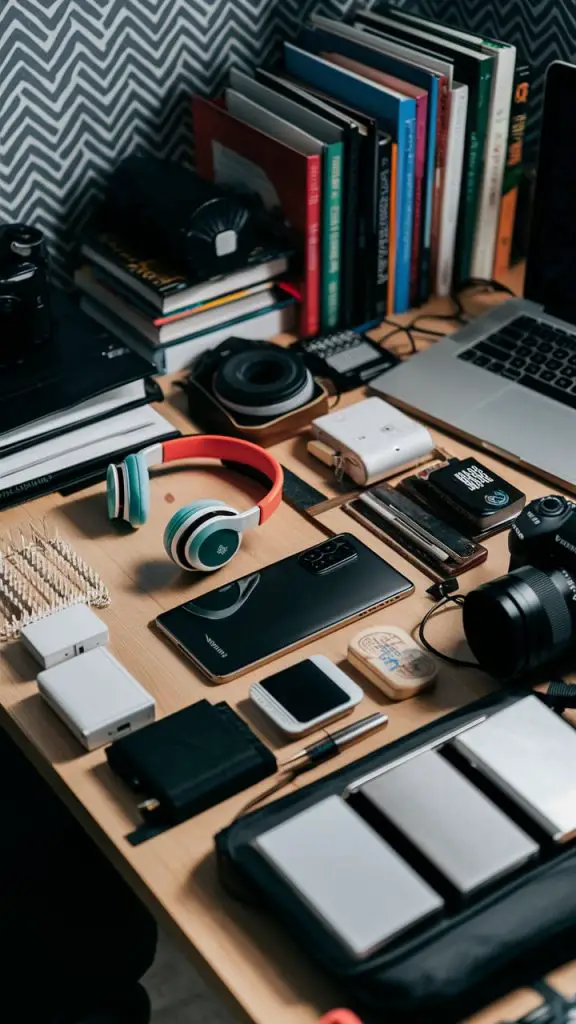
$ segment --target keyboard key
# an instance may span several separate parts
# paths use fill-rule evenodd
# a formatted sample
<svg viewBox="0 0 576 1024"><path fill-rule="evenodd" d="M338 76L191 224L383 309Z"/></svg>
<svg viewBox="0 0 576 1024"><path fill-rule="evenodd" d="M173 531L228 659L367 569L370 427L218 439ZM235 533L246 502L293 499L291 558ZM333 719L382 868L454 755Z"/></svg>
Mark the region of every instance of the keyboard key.
<svg viewBox="0 0 576 1024"><path fill-rule="evenodd" d="M569 377L562 376L558 377L555 383L558 388L565 390L571 387L572 382Z"/></svg>
<svg viewBox="0 0 576 1024"><path fill-rule="evenodd" d="M480 367L486 367L490 361L488 357L484 355L477 354L474 360L474 364Z"/></svg>
<svg viewBox="0 0 576 1024"><path fill-rule="evenodd" d="M522 375L522 371L517 369L512 369L509 367L504 367L500 373L502 377L514 380L518 380Z"/></svg>
<svg viewBox="0 0 576 1024"><path fill-rule="evenodd" d="M548 354L553 350L554 346L550 341L540 341L537 347L539 352L543 353Z"/></svg>
<svg viewBox="0 0 576 1024"><path fill-rule="evenodd" d="M540 379L547 382L551 382L555 380L556 376L556 373L550 370L542 370L539 375Z"/></svg>
<svg viewBox="0 0 576 1024"><path fill-rule="evenodd" d="M572 366L576 367L576 354L569 357L568 363L571 367Z"/></svg>
<svg viewBox="0 0 576 1024"><path fill-rule="evenodd" d="M554 354L556 358L561 359L562 362L568 361L572 353L569 349L564 348L556 346L555 349Z"/></svg>
<svg viewBox="0 0 576 1024"><path fill-rule="evenodd" d="M509 367L515 369L523 369L525 365L525 360L520 357L514 357L510 362Z"/></svg>
<svg viewBox="0 0 576 1024"><path fill-rule="evenodd" d="M525 357L529 356L531 352L531 348L527 345L523 343L522 345L518 345L516 349L516 355L518 356Z"/></svg>
<svg viewBox="0 0 576 1024"><path fill-rule="evenodd" d="M546 359L545 355L537 351L532 354L531 358L533 362L539 365L543 365L546 364L549 368L549 363Z"/></svg>
<svg viewBox="0 0 576 1024"><path fill-rule="evenodd" d="M514 337L507 336L505 332L499 332L490 336L490 342L502 348L507 351L516 350L518 339Z"/></svg>
<svg viewBox="0 0 576 1024"><path fill-rule="evenodd" d="M475 346L475 351L494 359L501 361L506 361L509 356L510 355L501 349L487 341L484 341Z"/></svg>
<svg viewBox="0 0 576 1024"><path fill-rule="evenodd" d="M465 361L475 362L475 351L471 348L466 350L459 354L458 358L459 358Z"/></svg>
<svg viewBox="0 0 576 1024"><path fill-rule="evenodd" d="M555 358L551 358L546 361L546 366L549 370L554 371L560 370L562 366L562 362Z"/></svg>
<svg viewBox="0 0 576 1024"><path fill-rule="evenodd" d="M568 365L565 365L562 369L562 374L572 379L576 377L576 367Z"/></svg>
<svg viewBox="0 0 576 1024"><path fill-rule="evenodd" d="M520 384L545 396L553 399L576 410L576 395L573 388L570 392L557 389L555 385L549 384L537 378L530 375L524 375L520 380Z"/></svg>
<svg viewBox="0 0 576 1024"><path fill-rule="evenodd" d="M529 362L526 366L526 373L532 375L538 374L542 367L537 363L533 362Z"/></svg>
<svg viewBox="0 0 576 1024"><path fill-rule="evenodd" d="M492 372L502 376L504 372L505 368L503 363L496 360L491 363L488 367Z"/></svg>

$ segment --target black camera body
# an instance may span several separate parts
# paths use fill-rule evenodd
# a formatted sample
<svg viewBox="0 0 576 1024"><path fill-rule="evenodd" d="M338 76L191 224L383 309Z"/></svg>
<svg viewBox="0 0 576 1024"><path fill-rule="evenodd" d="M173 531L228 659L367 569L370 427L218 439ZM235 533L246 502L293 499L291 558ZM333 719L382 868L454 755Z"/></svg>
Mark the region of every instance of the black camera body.
<svg viewBox="0 0 576 1024"><path fill-rule="evenodd" d="M463 608L463 626L469 645L481 667L497 678L508 680L530 678L543 667L557 661L573 650L576 638L576 505L561 496L549 495L530 502L511 525L509 536L510 570L508 574L484 584L466 596Z"/></svg>
<svg viewBox="0 0 576 1024"><path fill-rule="evenodd" d="M527 565L531 565L544 570L551 568L563 568L576 572L576 505L561 496L551 495L530 502L512 524L509 535L510 566L511 570Z"/></svg>
<svg viewBox="0 0 576 1024"><path fill-rule="evenodd" d="M48 255L43 233L38 229L25 224L16 223L0 226L0 363L8 363L20 360L27 350L50 340L52 335L50 309Z"/></svg>

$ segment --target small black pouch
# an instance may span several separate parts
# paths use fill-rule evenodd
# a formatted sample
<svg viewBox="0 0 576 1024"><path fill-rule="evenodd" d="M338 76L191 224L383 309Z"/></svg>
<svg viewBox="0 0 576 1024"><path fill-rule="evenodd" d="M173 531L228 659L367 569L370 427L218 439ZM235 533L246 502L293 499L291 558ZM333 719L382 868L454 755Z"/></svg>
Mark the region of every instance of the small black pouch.
<svg viewBox="0 0 576 1024"><path fill-rule="evenodd" d="M166 827L179 823L240 792L276 772L276 758L226 702L213 705L206 700L202 700L113 743L106 752L110 767L134 790L156 804L151 820Z"/></svg>

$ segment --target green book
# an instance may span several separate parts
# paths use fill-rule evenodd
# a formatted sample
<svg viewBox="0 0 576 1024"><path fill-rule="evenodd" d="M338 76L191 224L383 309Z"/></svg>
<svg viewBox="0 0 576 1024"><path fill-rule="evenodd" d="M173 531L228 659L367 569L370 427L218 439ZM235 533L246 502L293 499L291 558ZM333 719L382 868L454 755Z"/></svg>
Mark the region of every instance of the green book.
<svg viewBox="0 0 576 1024"><path fill-rule="evenodd" d="M323 331L337 327L340 320L341 296L342 213L343 209L342 193L343 173L343 143L338 142L325 145L323 164L321 232L322 269L321 274L321 325Z"/></svg>
<svg viewBox="0 0 576 1024"><path fill-rule="evenodd" d="M464 280L470 277L477 220L483 177L485 152L494 66L494 56L481 52L480 47L443 35L443 29L435 24L408 16L401 11L384 5L363 13L358 20L384 36L410 46L416 54L420 53L449 60L453 64L455 81L468 85L469 91L462 193L460 202L457 240L455 274L457 280Z"/></svg>
<svg viewBox="0 0 576 1024"><path fill-rule="evenodd" d="M456 278L463 282L471 276L474 244L484 171L484 167L494 59L488 56L485 61L479 65L477 72L468 83L470 90L466 130L467 136L465 148L465 186L462 192L459 214L459 223L457 235Z"/></svg>

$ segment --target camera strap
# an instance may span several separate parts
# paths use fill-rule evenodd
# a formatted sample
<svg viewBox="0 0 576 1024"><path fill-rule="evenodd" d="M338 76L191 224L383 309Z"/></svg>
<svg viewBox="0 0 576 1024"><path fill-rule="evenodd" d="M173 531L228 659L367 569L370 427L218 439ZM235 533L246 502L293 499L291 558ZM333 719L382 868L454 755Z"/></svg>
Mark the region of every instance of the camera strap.
<svg viewBox="0 0 576 1024"><path fill-rule="evenodd" d="M576 683L568 683L560 679L554 679L549 682L546 692L538 691L536 694L541 701L547 706L560 712L569 709L576 709Z"/></svg>

